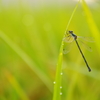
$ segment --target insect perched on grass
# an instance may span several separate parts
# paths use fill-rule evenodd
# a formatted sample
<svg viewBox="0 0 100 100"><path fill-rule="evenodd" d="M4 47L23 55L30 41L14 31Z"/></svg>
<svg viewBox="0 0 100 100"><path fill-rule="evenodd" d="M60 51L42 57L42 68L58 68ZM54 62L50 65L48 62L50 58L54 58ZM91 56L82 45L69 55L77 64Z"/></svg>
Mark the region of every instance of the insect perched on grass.
<svg viewBox="0 0 100 100"><path fill-rule="evenodd" d="M73 33L73 31L66 31L65 38L64 37L64 42L68 43L68 44L73 42L74 41L75 41L78 48L84 60L84 62L85 62L89 72L91 71L91 69L88 64L82 51L79 45L77 39L79 38L83 38L81 39L85 40L85 37L78 36ZM66 49L67 48L63 49L64 54L68 53L70 50L66 50ZM89 51L91 51L91 48L87 46L86 46ZM92 42L91 40L90 42ZM87 39L87 41L88 41L88 40ZM84 43L84 45L85 45L85 44Z"/></svg>

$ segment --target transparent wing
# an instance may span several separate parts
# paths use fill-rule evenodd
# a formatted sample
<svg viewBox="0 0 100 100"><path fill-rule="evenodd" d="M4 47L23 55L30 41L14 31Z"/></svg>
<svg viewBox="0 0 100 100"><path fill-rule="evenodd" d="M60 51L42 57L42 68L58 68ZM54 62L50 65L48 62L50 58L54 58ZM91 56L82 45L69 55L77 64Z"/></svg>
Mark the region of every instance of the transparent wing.
<svg viewBox="0 0 100 100"><path fill-rule="evenodd" d="M93 38L91 37L87 37L77 36L78 40L80 39L87 42L95 42Z"/></svg>
<svg viewBox="0 0 100 100"><path fill-rule="evenodd" d="M73 42L74 38L73 37L69 32L70 31L66 31L65 38L63 40L64 42L69 43Z"/></svg>
<svg viewBox="0 0 100 100"><path fill-rule="evenodd" d="M74 42L68 43L64 42L64 44L63 48L64 46L63 50L63 54L65 54L69 53L72 47L73 43Z"/></svg>
<svg viewBox="0 0 100 100"><path fill-rule="evenodd" d="M72 47L72 46L74 39L70 33L68 32L70 31L66 31L66 33L64 39L63 38L64 43L63 54L65 54L69 53Z"/></svg>
<svg viewBox="0 0 100 100"><path fill-rule="evenodd" d="M89 51L92 52L92 48L89 46L84 42L80 40L78 40L84 47L85 48Z"/></svg>

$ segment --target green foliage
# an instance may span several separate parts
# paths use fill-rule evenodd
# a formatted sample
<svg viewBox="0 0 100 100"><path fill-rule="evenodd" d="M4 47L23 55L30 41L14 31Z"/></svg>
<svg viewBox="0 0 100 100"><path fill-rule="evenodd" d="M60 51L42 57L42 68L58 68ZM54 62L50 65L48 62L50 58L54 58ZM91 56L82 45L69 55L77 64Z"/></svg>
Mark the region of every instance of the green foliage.
<svg viewBox="0 0 100 100"><path fill-rule="evenodd" d="M84 12L85 13L87 22L91 32L95 40L97 48L98 48L98 51L100 51L100 43L99 45L100 38L98 37L100 37L99 33L100 33L94 20L92 16L91 12L88 7L85 1L83 0L82 0L82 4ZM95 33L95 34L94 35L94 33Z"/></svg>
<svg viewBox="0 0 100 100"><path fill-rule="evenodd" d="M92 6L88 7L84 1L82 3L82 7L80 4L77 9L75 8L76 4L72 3L69 5L60 6L56 5L47 6L43 5L31 7L31 6L20 1L15 4L10 4L10 6L4 5L0 0L0 58L0 100L53 100L60 100L60 94L58 93L62 91L61 100L100 100L100 95L99 97L100 89L99 66L100 60L99 62L100 56L100 47L99 42L100 44L99 34L98 30L100 26L100 22L99 21L100 17L99 15L100 7L92 8ZM92 70L91 74L88 72L84 62L75 44L71 51L66 55L62 54L63 45L61 45L65 29L73 30L78 36L92 37L95 39L95 43L89 43L93 50L93 52L89 52L84 49L81 44L83 52ZM57 87L55 83L54 87L56 87L53 94L53 83L55 80L57 83ZM58 59L57 68L56 66L57 58ZM63 72L63 75L61 76L60 72ZM59 86L63 86L61 90ZM74 13L71 15L74 8ZM68 24L67 29L66 26L67 22ZM60 53L58 52L60 47ZM63 59L63 65L61 64ZM72 19L70 19L70 15L71 16ZM56 75L56 80L55 78Z"/></svg>

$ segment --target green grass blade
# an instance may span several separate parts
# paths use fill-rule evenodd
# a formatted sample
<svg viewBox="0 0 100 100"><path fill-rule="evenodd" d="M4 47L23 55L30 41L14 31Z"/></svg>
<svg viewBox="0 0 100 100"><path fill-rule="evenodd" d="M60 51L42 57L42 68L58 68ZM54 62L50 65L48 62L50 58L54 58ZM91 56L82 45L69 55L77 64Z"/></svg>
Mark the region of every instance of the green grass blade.
<svg viewBox="0 0 100 100"><path fill-rule="evenodd" d="M100 43L99 45L100 41L100 34L99 29L98 29L94 20L92 16L91 12L88 7L85 1L86 0L82 0L82 5L84 12L86 16L86 19L88 23L88 25L95 40L95 43L98 49L98 50L100 54Z"/></svg>
<svg viewBox="0 0 100 100"><path fill-rule="evenodd" d="M61 88L60 90L62 76L61 73L62 73L62 69L63 55L63 46L64 44L63 39L61 45L60 49L60 53L59 53L57 66L56 69L57 67L56 71L56 75L54 87L53 100L60 100L61 98L60 92L62 95L61 90ZM76 10L80 1L80 0L79 1L75 7L72 13L66 28L67 31L70 24ZM65 38L65 33L64 36Z"/></svg>
<svg viewBox="0 0 100 100"><path fill-rule="evenodd" d="M9 37L2 32L0 30L0 38L4 40L17 54L21 57L24 62L25 60L25 62L34 73L38 76L47 87L52 93L52 83L48 77L39 69L35 63L24 51L11 40L10 39Z"/></svg>
<svg viewBox="0 0 100 100"><path fill-rule="evenodd" d="M28 96L26 94L22 89L20 85L18 83L14 76L10 75L12 74L7 71L5 71L5 75L10 83L16 91L21 99L22 100L29 100Z"/></svg>
<svg viewBox="0 0 100 100"><path fill-rule="evenodd" d="M75 12L80 2L80 0L79 0L74 9L69 20L67 25L66 29L67 31L70 24Z"/></svg>

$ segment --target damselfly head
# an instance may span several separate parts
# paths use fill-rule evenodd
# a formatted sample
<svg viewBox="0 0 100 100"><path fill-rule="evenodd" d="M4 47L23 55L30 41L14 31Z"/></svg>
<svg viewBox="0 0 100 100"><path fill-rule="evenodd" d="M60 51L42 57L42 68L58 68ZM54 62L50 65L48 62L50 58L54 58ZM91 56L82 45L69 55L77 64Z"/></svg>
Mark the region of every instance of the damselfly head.
<svg viewBox="0 0 100 100"><path fill-rule="evenodd" d="M69 31L69 33L73 33L73 31Z"/></svg>

